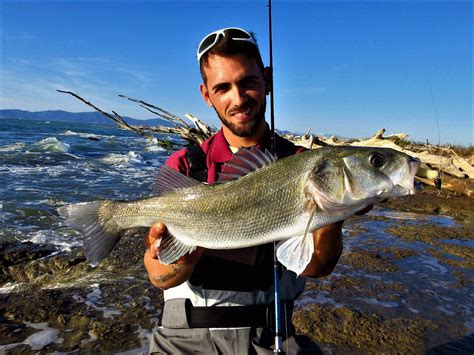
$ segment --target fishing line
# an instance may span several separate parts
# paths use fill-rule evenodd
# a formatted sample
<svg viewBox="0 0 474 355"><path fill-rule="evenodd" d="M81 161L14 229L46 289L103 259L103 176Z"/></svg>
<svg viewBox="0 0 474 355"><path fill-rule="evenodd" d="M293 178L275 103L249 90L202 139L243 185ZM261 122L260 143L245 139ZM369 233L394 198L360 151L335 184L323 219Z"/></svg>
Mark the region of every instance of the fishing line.
<svg viewBox="0 0 474 355"><path fill-rule="evenodd" d="M434 109L436 122L438 138L438 145L440 145L440 131L439 122L438 113L434 98L431 82L428 73L427 78L429 87L432 101Z"/></svg>

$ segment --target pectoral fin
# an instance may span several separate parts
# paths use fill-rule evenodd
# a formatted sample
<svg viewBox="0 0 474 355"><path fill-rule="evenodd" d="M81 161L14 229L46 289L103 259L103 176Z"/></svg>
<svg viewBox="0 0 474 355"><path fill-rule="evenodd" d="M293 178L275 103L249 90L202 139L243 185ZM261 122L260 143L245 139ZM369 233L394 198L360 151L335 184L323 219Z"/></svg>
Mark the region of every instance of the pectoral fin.
<svg viewBox="0 0 474 355"><path fill-rule="evenodd" d="M277 247L277 260L289 270L295 272L298 276L304 271L311 260L314 250L314 245L312 235L310 232L309 234L290 238Z"/></svg>

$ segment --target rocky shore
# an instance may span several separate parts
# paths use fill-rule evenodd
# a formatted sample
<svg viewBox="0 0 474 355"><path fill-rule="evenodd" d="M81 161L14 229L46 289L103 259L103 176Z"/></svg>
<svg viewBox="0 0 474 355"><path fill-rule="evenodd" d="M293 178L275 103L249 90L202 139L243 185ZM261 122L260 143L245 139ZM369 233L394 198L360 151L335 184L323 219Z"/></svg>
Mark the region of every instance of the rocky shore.
<svg viewBox="0 0 474 355"><path fill-rule="evenodd" d="M474 349L474 308L472 304L474 267L474 212L471 199L426 188L415 196L391 200L364 216L351 219L345 223L345 246L342 258L333 274L328 277L308 282L307 289L298 301L293 320L298 331L313 338L324 352L340 354L355 353L472 353ZM0 352L16 354L35 352L43 353L84 351L89 352L146 352L148 348L148 335L157 323L162 305L162 293L149 283L142 265L144 230L137 230L126 234L111 256L97 268L89 267L80 249L60 253L51 246L11 241L0 244Z"/></svg>

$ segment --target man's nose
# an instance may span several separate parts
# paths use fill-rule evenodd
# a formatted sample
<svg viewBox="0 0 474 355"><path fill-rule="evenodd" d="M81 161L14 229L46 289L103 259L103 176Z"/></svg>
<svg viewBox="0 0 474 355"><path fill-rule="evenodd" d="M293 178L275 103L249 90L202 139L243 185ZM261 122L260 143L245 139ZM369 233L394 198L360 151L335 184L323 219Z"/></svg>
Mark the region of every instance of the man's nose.
<svg viewBox="0 0 474 355"><path fill-rule="evenodd" d="M233 91L233 96L234 104L238 106L240 106L245 103L247 102L248 98L247 93L245 89L238 86L234 86Z"/></svg>

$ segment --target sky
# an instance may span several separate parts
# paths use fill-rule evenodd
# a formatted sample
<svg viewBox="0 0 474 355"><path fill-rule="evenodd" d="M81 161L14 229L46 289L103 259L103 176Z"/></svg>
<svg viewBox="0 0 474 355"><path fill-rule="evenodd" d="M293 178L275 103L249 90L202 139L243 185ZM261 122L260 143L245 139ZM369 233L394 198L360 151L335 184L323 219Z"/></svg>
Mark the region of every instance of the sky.
<svg viewBox="0 0 474 355"><path fill-rule="evenodd" d="M407 133L413 141L447 144L473 145L472 84L473 6L471 1L285 1L272 0L275 124L278 129L301 132L357 138L370 137L382 127L388 134ZM105 110L136 118L154 118L151 114L133 103L117 97L122 94L149 102L181 116L189 112L217 128L221 125L214 111L204 104L199 91L201 80L196 59L196 48L201 39L210 32L226 27L241 27L252 31L256 34L265 64L269 65L268 14L268 0L252 1L16 1L0 0L1 30L0 105L1 109L88 111L92 110L69 95L57 93L56 89L71 90Z"/></svg>

